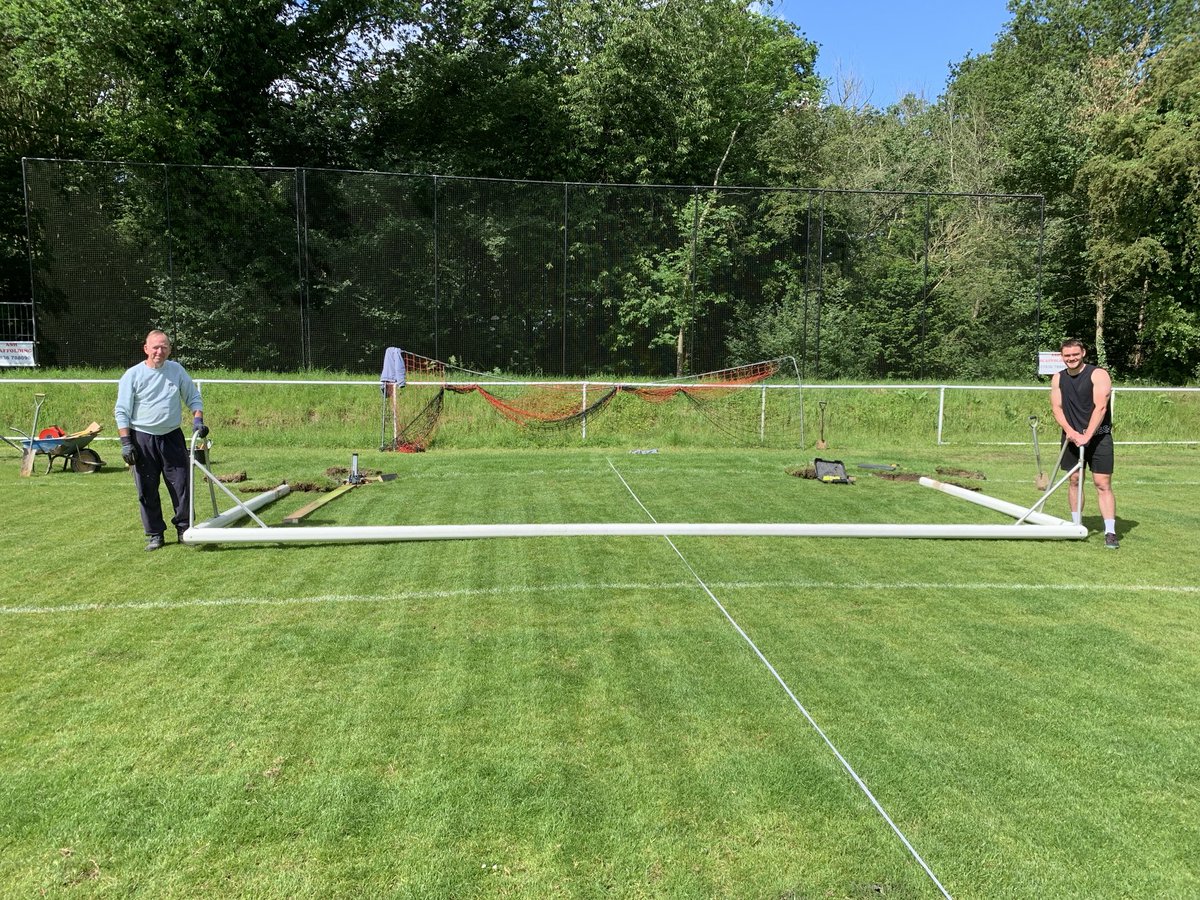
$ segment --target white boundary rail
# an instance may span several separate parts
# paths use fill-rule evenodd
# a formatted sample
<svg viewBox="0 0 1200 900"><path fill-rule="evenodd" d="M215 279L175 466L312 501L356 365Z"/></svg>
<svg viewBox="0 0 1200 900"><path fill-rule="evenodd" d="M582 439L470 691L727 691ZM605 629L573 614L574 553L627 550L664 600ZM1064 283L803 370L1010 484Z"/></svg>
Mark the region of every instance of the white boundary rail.
<svg viewBox="0 0 1200 900"><path fill-rule="evenodd" d="M936 421L936 444L940 446L954 442L945 440L945 400L948 391L993 391L1049 393L1049 385L1032 385L1026 386L914 383L873 383L851 384L827 383L802 383L796 384L746 385L735 389L762 390L764 398L767 390L832 391L883 390L895 391L938 390ZM625 384L666 388L694 387L696 382L624 382L572 379L568 380L484 381L432 381L408 380L407 388L436 388L444 385L461 386L477 384L501 386L523 386L577 384L581 389L581 401L585 406L587 386L620 386ZM369 387L378 390L379 380L252 379L194 378L198 387L208 384L225 385ZM1200 394L1200 387L1166 387L1114 386L1112 394L1112 410L1116 418L1119 395L1129 393ZM0 378L0 386L7 384L106 384L117 385L117 379L16 378ZM1193 440L1116 440L1117 445L1184 445L1200 443L1200 434ZM1005 442L1014 445L1026 445L1032 441Z"/></svg>

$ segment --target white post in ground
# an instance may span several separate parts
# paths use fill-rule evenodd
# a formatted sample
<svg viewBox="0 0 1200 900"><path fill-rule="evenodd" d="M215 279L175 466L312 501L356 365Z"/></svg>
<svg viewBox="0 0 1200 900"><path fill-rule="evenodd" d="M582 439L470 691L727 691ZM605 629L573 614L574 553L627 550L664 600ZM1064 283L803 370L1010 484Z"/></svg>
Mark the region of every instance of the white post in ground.
<svg viewBox="0 0 1200 900"><path fill-rule="evenodd" d="M760 422L760 444L764 442L765 438L765 413L767 390L765 383L761 389Z"/></svg>
<svg viewBox="0 0 1200 900"><path fill-rule="evenodd" d="M946 387L944 385L939 388L939 399L937 421L937 430L936 428L937 437L936 442L939 446L943 444L944 405Z"/></svg>

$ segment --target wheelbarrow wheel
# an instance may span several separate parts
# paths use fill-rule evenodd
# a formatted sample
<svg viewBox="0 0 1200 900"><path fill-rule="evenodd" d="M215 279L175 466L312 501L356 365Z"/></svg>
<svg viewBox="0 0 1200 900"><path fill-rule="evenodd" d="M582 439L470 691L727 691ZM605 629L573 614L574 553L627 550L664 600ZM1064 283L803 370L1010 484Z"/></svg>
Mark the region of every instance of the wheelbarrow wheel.
<svg viewBox="0 0 1200 900"><path fill-rule="evenodd" d="M82 448L71 458L71 468L73 472L83 474L93 473L99 470L103 465L103 461L96 451L86 448Z"/></svg>

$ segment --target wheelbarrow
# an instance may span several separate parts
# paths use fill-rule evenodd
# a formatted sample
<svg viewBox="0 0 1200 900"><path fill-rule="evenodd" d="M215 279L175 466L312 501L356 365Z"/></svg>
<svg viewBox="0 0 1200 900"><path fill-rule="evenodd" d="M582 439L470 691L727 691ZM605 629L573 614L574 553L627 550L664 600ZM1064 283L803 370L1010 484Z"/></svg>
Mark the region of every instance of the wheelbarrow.
<svg viewBox="0 0 1200 900"><path fill-rule="evenodd" d="M104 462L95 450L88 448L88 444L101 432L103 426L93 421L87 428L72 434L56 434L57 429L45 429L35 438L15 428L10 428L22 437L19 444L0 434L0 439L22 453L23 457L27 454L43 454L48 457L47 474L52 470L55 461L61 459L64 472L69 467L73 472L85 474L95 472L103 466Z"/></svg>

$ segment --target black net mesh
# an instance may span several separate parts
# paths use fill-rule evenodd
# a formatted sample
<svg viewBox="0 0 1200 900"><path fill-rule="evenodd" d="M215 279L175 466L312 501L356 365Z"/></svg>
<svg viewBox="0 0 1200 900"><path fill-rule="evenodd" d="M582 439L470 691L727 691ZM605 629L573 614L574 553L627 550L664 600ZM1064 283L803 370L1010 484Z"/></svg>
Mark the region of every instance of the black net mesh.
<svg viewBox="0 0 1200 900"><path fill-rule="evenodd" d="M305 216L302 236L310 341L309 366L331 370L368 371L377 368L388 345L431 349L437 345L439 323L436 286L435 186L432 179L356 172L309 171L302 174Z"/></svg>
<svg viewBox="0 0 1200 900"><path fill-rule="evenodd" d="M1039 198L763 189L559 184L340 171L159 166L29 159L25 162L35 323L26 304L7 316L5 340L37 332L39 362L49 365L124 366L137 357L146 330L161 327L174 337L177 359L196 367L274 371L319 370L375 372L385 347L396 346L478 371L530 376L682 376L766 358L794 355L805 379L1015 377L1031 374L1040 328Z"/></svg>

